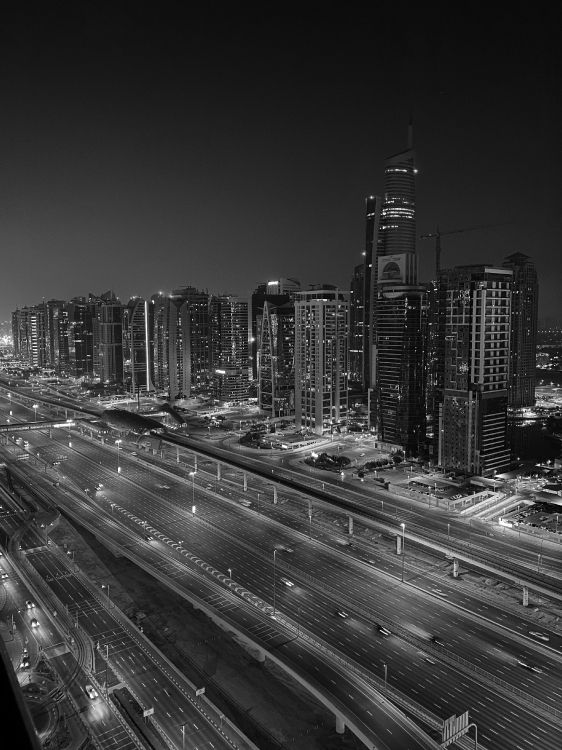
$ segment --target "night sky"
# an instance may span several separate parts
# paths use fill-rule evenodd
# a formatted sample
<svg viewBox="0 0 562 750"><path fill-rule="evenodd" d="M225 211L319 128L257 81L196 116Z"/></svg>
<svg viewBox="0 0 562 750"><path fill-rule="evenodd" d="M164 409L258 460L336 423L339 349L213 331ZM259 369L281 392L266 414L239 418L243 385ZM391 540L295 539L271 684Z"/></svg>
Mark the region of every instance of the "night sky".
<svg viewBox="0 0 562 750"><path fill-rule="evenodd" d="M413 115L417 161L417 214L418 234L497 224L493 227L442 237L442 266L476 262L499 263L511 252L524 252L536 261L540 283L540 315L562 319L562 277L560 56L554 12L539 4L440 5L408 18L409 3L383 13L378 3L366 16L358 3L343 11L305 12L285 5L225 12L234 5L206 4L208 11L188 12L189 3L80 3L33 4L4 14L0 31L1 152L0 175L0 320L18 306L112 290L124 301L189 284L217 293L249 294L259 282L283 276L299 278L302 284L328 282L348 289L354 266L363 259L365 196L383 192L383 159L405 148L409 117ZM431 278L433 241L419 241L421 281Z"/></svg>

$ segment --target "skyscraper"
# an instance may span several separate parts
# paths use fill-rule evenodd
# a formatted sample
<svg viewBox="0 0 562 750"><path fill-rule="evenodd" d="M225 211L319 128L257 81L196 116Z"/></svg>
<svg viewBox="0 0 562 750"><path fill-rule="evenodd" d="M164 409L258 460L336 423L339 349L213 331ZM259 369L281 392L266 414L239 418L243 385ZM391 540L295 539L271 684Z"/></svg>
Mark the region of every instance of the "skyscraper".
<svg viewBox="0 0 562 750"><path fill-rule="evenodd" d="M154 392L154 385L152 379L153 364L152 359L153 346L149 307L148 302L140 297L134 297L129 300L124 311L123 340L124 358L124 379L129 392L135 395Z"/></svg>
<svg viewBox="0 0 562 750"><path fill-rule="evenodd" d="M535 403L537 326L538 328L538 278L535 266L530 257L522 253L514 253L506 258L502 265L513 272L512 286L510 352L510 368L508 394L508 405L513 408L533 407Z"/></svg>
<svg viewBox="0 0 562 750"><path fill-rule="evenodd" d="M417 283L415 195L415 160L412 128L410 124L407 149L385 159L384 173L384 197L382 201L374 197L367 199L366 292L369 286L369 301L366 305L366 319L368 326L365 337L368 348L366 354L367 387L371 390L369 421L381 441L402 447L409 453L418 453L420 445L425 437L425 378L424 337L426 330L426 289Z"/></svg>
<svg viewBox="0 0 562 750"><path fill-rule="evenodd" d="M264 283L261 283L252 294L250 302L251 303L250 316L250 346L251 378L255 379L259 377L258 368L258 336L259 332L258 317L261 318L265 302L269 302L277 306L283 305L288 302L294 300L296 292L300 291L300 282L292 278L281 278Z"/></svg>
<svg viewBox="0 0 562 750"><path fill-rule="evenodd" d="M124 375L123 366L123 306L113 293L109 292L101 296L98 309L99 327L99 374L101 383L113 383L122 384Z"/></svg>
<svg viewBox="0 0 562 750"><path fill-rule="evenodd" d="M199 290L194 287L188 286L174 289L172 295L177 299L187 301L189 320L189 340L188 347L190 354L190 393L206 393L210 391L212 379L211 365L210 319L210 300L208 290Z"/></svg>
<svg viewBox="0 0 562 750"><path fill-rule="evenodd" d="M366 374L365 369L365 352L370 350L365 339L365 263L356 265L350 287L350 312L349 335L349 384L364 391Z"/></svg>
<svg viewBox="0 0 562 750"><path fill-rule="evenodd" d="M321 287L297 294L295 305L295 422L298 429L305 428L319 435L330 432L343 420L347 418L348 398L349 293L333 288Z"/></svg>
<svg viewBox="0 0 562 750"><path fill-rule="evenodd" d="M293 300L277 305L265 300L261 313L257 316L258 344L258 406L272 417L291 415L294 410L294 392L295 380L294 359L295 337L295 308Z"/></svg>
<svg viewBox="0 0 562 750"><path fill-rule="evenodd" d="M221 402L240 403L246 401L249 397L249 307L247 299L235 296L221 295L212 298L210 307L211 335L211 362L213 370L213 397Z"/></svg>
<svg viewBox="0 0 562 750"><path fill-rule="evenodd" d="M437 364L441 371L440 381L443 385L439 408L439 431L438 460L439 466L468 473L490 476L509 467L510 452L507 442L507 407L510 343L511 286L512 270L481 265L463 266L441 271L438 282L439 303L442 308L442 353Z"/></svg>
<svg viewBox="0 0 562 750"><path fill-rule="evenodd" d="M156 390L166 392L169 399L174 399L179 396L186 397L190 396L191 374L191 369L188 303L181 297L170 295L159 294L151 296L151 317L153 349L153 380Z"/></svg>

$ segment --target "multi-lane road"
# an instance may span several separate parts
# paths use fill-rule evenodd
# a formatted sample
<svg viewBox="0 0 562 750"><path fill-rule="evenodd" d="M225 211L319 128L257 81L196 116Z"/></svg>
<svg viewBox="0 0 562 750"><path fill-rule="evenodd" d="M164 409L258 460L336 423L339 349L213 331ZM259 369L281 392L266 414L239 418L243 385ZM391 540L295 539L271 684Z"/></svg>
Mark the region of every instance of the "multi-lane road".
<svg viewBox="0 0 562 750"><path fill-rule="evenodd" d="M414 556L396 557L383 545L367 538L350 548L340 547L341 529L330 534L325 524L310 525L302 514L287 512L290 505L265 494L249 508L238 501L248 497L238 477L224 477L217 483L213 465L199 464L195 476L180 467L168 466L166 474L159 475L154 467L122 450L118 475L115 450L73 436L71 449L65 434L55 430L51 439L39 433L29 437L31 452L38 451L47 459L63 447L69 458L60 465L70 491L58 501L84 504L80 514L116 545L127 545L143 564L172 585L203 599L209 608L225 609L267 651L271 645L291 666L296 665L337 701L347 702L347 709L378 737L400 729L379 710L375 712L365 684L399 701L415 704L426 714L440 719L469 710L483 745L508 748L558 747L561 739L560 724L548 719L549 709L556 710L562 696L559 636L551 632L548 643L537 639L527 618L502 611L456 585L448 573L446 560L439 565L418 565ZM340 679L352 673L366 683L342 695ZM415 746L398 744L394 736L389 747ZM297 637L287 640L287 626ZM391 631L383 635L376 623Z"/></svg>

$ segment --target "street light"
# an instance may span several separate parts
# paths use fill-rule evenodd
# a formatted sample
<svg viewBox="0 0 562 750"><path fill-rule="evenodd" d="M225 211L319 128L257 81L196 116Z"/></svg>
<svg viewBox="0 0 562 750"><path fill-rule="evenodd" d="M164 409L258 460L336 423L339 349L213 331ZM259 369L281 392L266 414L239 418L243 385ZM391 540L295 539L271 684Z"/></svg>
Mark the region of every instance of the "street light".
<svg viewBox="0 0 562 750"><path fill-rule="evenodd" d="M194 504L194 478L196 473L195 471L191 471L190 470L189 475L192 479L192 508L195 507Z"/></svg>
<svg viewBox="0 0 562 750"><path fill-rule="evenodd" d="M114 441L117 446L117 472L121 474L121 468L120 464L119 453L120 445L122 441L121 439L118 439Z"/></svg>
<svg viewBox="0 0 562 750"><path fill-rule="evenodd" d="M274 549L273 552L273 614L275 617L276 611L276 559L277 549Z"/></svg>
<svg viewBox="0 0 562 750"><path fill-rule="evenodd" d="M107 597L109 604L109 606L111 606L110 593L110 585L108 584L102 584L101 587L103 589L107 589Z"/></svg>
<svg viewBox="0 0 562 750"><path fill-rule="evenodd" d="M39 405L37 404L33 404L33 407L35 415L34 420L37 421L37 411L39 407Z"/></svg>
<svg viewBox="0 0 562 750"><path fill-rule="evenodd" d="M232 568L227 568L229 575L229 579L232 580Z"/></svg>
<svg viewBox="0 0 562 750"><path fill-rule="evenodd" d="M403 583L404 581L404 573L405 551L405 523L401 522L403 523L400 524L402 528L402 570L401 579Z"/></svg>

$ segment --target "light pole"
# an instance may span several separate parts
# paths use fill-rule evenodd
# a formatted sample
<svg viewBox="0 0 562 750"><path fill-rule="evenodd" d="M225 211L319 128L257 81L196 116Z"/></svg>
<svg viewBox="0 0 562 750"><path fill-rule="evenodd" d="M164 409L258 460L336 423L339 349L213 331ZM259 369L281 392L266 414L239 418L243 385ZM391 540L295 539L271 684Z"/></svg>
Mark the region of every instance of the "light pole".
<svg viewBox="0 0 562 750"><path fill-rule="evenodd" d="M195 471L191 471L190 473L189 471L189 476L191 476L192 480L192 507L194 507L194 478L196 473Z"/></svg>
<svg viewBox="0 0 562 750"><path fill-rule="evenodd" d="M274 549L273 552L273 614L275 617L276 611L276 559L277 549Z"/></svg>
<svg viewBox="0 0 562 750"><path fill-rule="evenodd" d="M448 541L450 538L450 523L447 523L447 533Z"/></svg>
<svg viewBox="0 0 562 750"><path fill-rule="evenodd" d="M106 651L106 661L105 676L106 696L106 701L108 697L108 647L109 649L108 644L105 645Z"/></svg>
<svg viewBox="0 0 562 750"><path fill-rule="evenodd" d="M229 578L232 582L232 568L227 568L229 574Z"/></svg>
<svg viewBox="0 0 562 750"><path fill-rule="evenodd" d="M405 523L401 522L403 523L400 524L402 528L402 566L401 581L404 582L404 573L405 551Z"/></svg>
<svg viewBox="0 0 562 750"><path fill-rule="evenodd" d="M110 588L109 584L102 584L101 588L103 589L107 589L107 597L109 605L110 606L111 606L110 593Z"/></svg>
<svg viewBox="0 0 562 750"><path fill-rule="evenodd" d="M260 494L258 491L257 496L257 501L258 509L258 513L260 513Z"/></svg>
<svg viewBox="0 0 562 750"><path fill-rule="evenodd" d="M120 445L122 441L121 439L118 439L114 441L117 446L117 472L121 474L120 458L119 453Z"/></svg>
<svg viewBox="0 0 562 750"><path fill-rule="evenodd" d="M37 403L35 403L34 405L33 403L34 415L34 421L37 421L37 411L39 407Z"/></svg>

